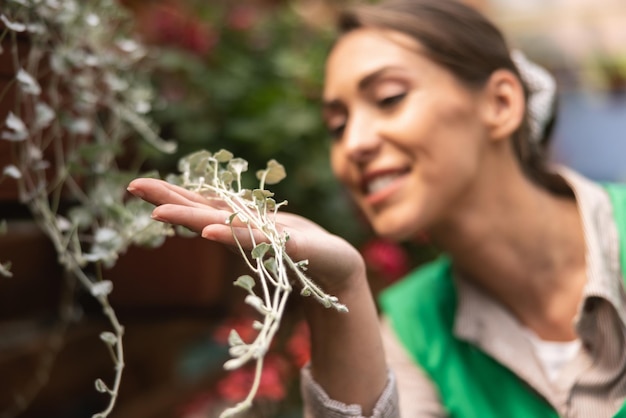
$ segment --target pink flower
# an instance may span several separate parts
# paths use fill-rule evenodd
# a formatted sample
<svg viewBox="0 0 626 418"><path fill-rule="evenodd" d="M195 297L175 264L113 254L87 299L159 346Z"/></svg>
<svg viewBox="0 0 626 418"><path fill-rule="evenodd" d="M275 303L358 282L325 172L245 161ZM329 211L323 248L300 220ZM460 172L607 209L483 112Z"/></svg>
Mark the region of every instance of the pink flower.
<svg viewBox="0 0 626 418"><path fill-rule="evenodd" d="M394 242L382 239L373 239L367 243L362 247L361 252L368 268L385 280L389 283L393 283L408 273L409 267L409 259L404 249L398 244Z"/></svg>

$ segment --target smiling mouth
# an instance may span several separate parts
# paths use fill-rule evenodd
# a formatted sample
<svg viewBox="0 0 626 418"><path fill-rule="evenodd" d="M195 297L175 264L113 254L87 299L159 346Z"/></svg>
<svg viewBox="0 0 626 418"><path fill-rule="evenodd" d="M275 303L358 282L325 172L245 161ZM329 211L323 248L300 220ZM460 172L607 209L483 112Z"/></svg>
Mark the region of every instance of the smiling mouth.
<svg viewBox="0 0 626 418"><path fill-rule="evenodd" d="M405 172L395 172L377 176L365 184L364 191L367 195L372 195L380 192L385 189L399 178L406 174Z"/></svg>

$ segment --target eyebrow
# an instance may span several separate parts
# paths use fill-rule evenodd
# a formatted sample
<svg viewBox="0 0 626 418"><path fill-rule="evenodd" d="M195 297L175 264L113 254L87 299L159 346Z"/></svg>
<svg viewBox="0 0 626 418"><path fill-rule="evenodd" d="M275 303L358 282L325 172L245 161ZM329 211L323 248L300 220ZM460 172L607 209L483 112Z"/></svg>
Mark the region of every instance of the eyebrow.
<svg viewBox="0 0 626 418"><path fill-rule="evenodd" d="M385 66L367 75L360 80L358 84L358 90L363 91L367 89L371 84L383 74L391 70L398 69L401 67L391 66ZM343 108L343 105L340 100L336 99L331 100L323 102L323 108L328 110L332 109Z"/></svg>

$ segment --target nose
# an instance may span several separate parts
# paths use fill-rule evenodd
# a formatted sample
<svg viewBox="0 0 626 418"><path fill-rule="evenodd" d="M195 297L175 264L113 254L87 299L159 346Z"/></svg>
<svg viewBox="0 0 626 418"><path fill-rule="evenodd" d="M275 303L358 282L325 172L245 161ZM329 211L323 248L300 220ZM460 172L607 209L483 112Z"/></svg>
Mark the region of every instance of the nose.
<svg viewBox="0 0 626 418"><path fill-rule="evenodd" d="M375 156L379 149L381 144L381 139L375 125L375 120L366 114L354 115L347 123L344 132L344 137L343 139L346 153L350 159L357 163L363 163L369 161Z"/></svg>

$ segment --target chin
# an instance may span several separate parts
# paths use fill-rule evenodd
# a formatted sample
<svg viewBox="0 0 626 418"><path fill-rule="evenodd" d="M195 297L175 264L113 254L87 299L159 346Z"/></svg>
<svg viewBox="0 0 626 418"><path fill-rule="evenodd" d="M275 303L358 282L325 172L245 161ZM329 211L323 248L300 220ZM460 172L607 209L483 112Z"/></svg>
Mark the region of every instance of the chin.
<svg viewBox="0 0 626 418"><path fill-rule="evenodd" d="M387 216L376 216L370 220L374 232L380 237L398 242L403 242L415 240L418 237L422 236L427 229L429 224L423 215L418 216L418 211L412 210L408 213L405 211L397 211L394 213L388 213Z"/></svg>
<svg viewBox="0 0 626 418"><path fill-rule="evenodd" d="M405 226L379 225L381 226L374 225L374 230L377 236L390 240L398 242L408 241L414 238L417 234L419 233L412 228L408 228Z"/></svg>

